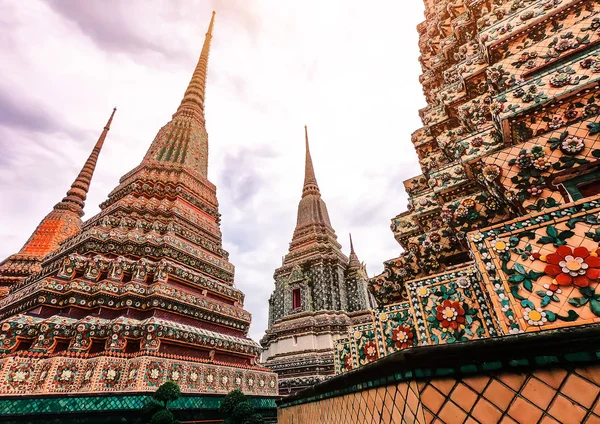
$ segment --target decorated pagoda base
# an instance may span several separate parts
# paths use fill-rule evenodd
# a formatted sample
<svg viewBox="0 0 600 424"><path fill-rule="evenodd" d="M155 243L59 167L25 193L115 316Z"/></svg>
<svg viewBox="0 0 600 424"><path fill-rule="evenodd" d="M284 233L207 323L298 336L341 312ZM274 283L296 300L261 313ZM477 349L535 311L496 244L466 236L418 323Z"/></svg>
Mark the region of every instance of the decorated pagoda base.
<svg viewBox="0 0 600 424"><path fill-rule="evenodd" d="M250 395L276 396L277 377L267 370L239 368L192 361L188 358L171 359L166 355L138 355L129 358L125 355L108 356L105 354L99 357L74 355L37 358L30 356L12 356L0 359L0 391L1 395L32 394L73 393L84 394L118 392L153 392L165 381L173 381L179 384L182 391L187 394L200 393L225 394L237 388Z"/></svg>

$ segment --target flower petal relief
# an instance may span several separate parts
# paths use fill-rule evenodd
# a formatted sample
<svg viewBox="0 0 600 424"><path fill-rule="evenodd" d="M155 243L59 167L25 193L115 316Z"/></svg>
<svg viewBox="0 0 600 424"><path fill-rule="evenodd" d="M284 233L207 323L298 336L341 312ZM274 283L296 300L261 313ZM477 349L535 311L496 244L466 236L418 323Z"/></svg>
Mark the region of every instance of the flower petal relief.
<svg viewBox="0 0 600 424"><path fill-rule="evenodd" d="M546 256L545 259L548 264L544 271L548 275L554 277L552 285L548 286L550 290L556 290L558 286L567 286L572 284L579 287L587 287L591 281L600 279L600 259L597 252L590 252L587 248L582 246L574 249L567 246L561 246L556 249L556 252Z"/></svg>
<svg viewBox="0 0 600 424"><path fill-rule="evenodd" d="M444 328L458 329L459 325L465 324L465 312L460 303L456 301L444 300L442 304L437 306L436 311L436 318Z"/></svg>

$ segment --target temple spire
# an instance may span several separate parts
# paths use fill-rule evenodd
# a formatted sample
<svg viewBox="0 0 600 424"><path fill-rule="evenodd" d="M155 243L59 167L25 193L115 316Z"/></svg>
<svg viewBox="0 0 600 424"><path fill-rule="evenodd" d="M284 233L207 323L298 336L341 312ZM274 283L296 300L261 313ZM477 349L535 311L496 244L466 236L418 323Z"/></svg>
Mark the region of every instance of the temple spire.
<svg viewBox="0 0 600 424"><path fill-rule="evenodd" d="M117 108L114 108L104 128L93 149L80 172L68 191L66 196L54 208L55 210L62 209L68 209L78 214L80 217L84 215L83 209L85 205L85 202L97 161L114 116Z"/></svg>
<svg viewBox="0 0 600 424"><path fill-rule="evenodd" d="M0 298L8 293L6 288L41 270L41 263L44 257L58 249L61 243L80 232L82 223L83 209L96 164L116 110L116 107L112 113L84 166L71 186L65 198L55 206L51 212L45 216L18 253L12 255L0 263Z"/></svg>
<svg viewBox="0 0 600 424"><path fill-rule="evenodd" d="M305 166L305 176L302 194L298 207L297 223L290 249L294 249L296 245L303 246L303 241L307 235L305 231L306 227L312 227L316 231L324 231L331 239L337 251L341 246L335 241L336 237L331 224L326 205L322 198L316 179L309 147L307 128L305 125L305 145L306 149ZM338 254L342 255L341 250ZM312 235L316 236L316 232Z"/></svg>
<svg viewBox="0 0 600 424"><path fill-rule="evenodd" d="M215 13L213 10L211 19L200 56L198 62L183 98L176 112L173 116L182 115L188 116L199 120L205 122L204 113L204 105L206 86L208 61L214 23Z"/></svg>
<svg viewBox="0 0 600 424"><path fill-rule="evenodd" d="M354 250L352 238L351 234L349 234L350 242L350 253L349 257L348 270L350 270L359 269L361 265L359 260Z"/></svg>
<svg viewBox="0 0 600 424"><path fill-rule="evenodd" d="M305 124L305 146L306 150L305 169L305 176L303 190L303 197L309 194L320 194L319 188L317 182L315 175L313 164L310 152L309 145L307 127Z"/></svg>

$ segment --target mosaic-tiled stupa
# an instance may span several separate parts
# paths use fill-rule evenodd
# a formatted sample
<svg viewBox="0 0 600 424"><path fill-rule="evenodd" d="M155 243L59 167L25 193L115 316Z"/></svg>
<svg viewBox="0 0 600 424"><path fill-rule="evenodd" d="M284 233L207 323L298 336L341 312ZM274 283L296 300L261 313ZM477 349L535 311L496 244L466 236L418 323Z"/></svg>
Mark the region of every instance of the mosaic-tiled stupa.
<svg viewBox="0 0 600 424"><path fill-rule="evenodd" d="M250 313L243 309L244 294L234 286L234 269L222 244L216 188L207 178L208 142L204 112L208 58L214 20L214 11L198 63L180 104L170 121L160 129L140 165L124 175L96 215L85 222L77 233L61 243L41 261L41 269L12 285L8 296L0 302L0 395L70 395L62 402L64 411L74 395L113 395L111 402L124 401L126 393L151 392L167 380L176 381L184 394L222 394L237 388L250 395L265 396L277 394L277 374L255 364L261 347L247 336L251 318ZM64 201L82 207L83 188L76 183ZM92 405L108 408L109 401L84 401L88 412Z"/></svg>
<svg viewBox="0 0 600 424"><path fill-rule="evenodd" d="M418 24L422 86L428 106L419 111L423 124L411 137L423 173L404 182L409 198L408 210L392 219L391 229L404 251L399 257L385 262L384 272L368 282L380 308L375 310L373 322L352 327L345 339L336 345L336 373L342 373L398 351L415 346L445 344L596 323L600 322L600 304L595 291L600 280L600 202L596 196L600 191L600 89L600 2L596 0L425 0L425 22Z"/></svg>
<svg viewBox="0 0 600 424"><path fill-rule="evenodd" d="M0 294L4 296L8 294L10 286L41 270L41 263L44 257L56 250L62 242L80 232L82 224L81 218L84 214L84 206L98 159L116 110L115 108L87 160L64 198L54 206L53 210L47 215L43 219L19 252L10 256L0 263Z"/></svg>
<svg viewBox="0 0 600 424"><path fill-rule="evenodd" d="M322 198L315 174L309 147L307 130L305 126L306 155L305 160L305 176L301 199L298 206L297 221L288 253L284 257L282 265L274 272L275 288L269 300L269 326L261 342L264 349L262 356L265 366L278 373L280 394L288 394L324 380L334 374L333 347L336 339L345 335L349 326L372 319L370 311L375 304L367 289L367 276L365 267L358 259L351 241L351 250L349 259L343 254L330 220L326 204Z"/></svg>

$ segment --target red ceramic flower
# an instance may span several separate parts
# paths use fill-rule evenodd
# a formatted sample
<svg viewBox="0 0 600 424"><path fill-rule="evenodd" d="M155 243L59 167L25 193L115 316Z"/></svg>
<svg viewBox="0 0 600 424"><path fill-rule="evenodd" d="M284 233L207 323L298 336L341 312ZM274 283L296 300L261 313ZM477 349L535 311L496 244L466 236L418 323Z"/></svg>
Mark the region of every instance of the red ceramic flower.
<svg viewBox="0 0 600 424"><path fill-rule="evenodd" d="M368 361L372 361L376 359L377 359L377 350L375 342L371 341L370 341L363 346L363 351Z"/></svg>
<svg viewBox="0 0 600 424"><path fill-rule="evenodd" d="M347 355L345 360L344 363L346 370L352 370L353 368L353 364L351 355Z"/></svg>
<svg viewBox="0 0 600 424"><path fill-rule="evenodd" d="M436 319L441 323L442 327L446 328L457 329L459 325L464 324L465 320L465 312L459 302L457 301L444 300L442 304L437 306L437 310Z"/></svg>
<svg viewBox="0 0 600 424"><path fill-rule="evenodd" d="M555 290L558 285L565 286L573 284L579 287L587 287L591 281L600 278L600 259L598 256L598 250L594 252L590 252L587 248L581 246L573 249L567 246L559 246L555 253L550 254L543 258L548 264L544 271L548 275L554 277L550 290Z"/></svg>
<svg viewBox="0 0 600 424"><path fill-rule="evenodd" d="M414 335L412 331L409 327L404 326L400 326L392 330L392 340L394 341L395 347L399 349L403 349L409 347L413 345L413 341Z"/></svg>

